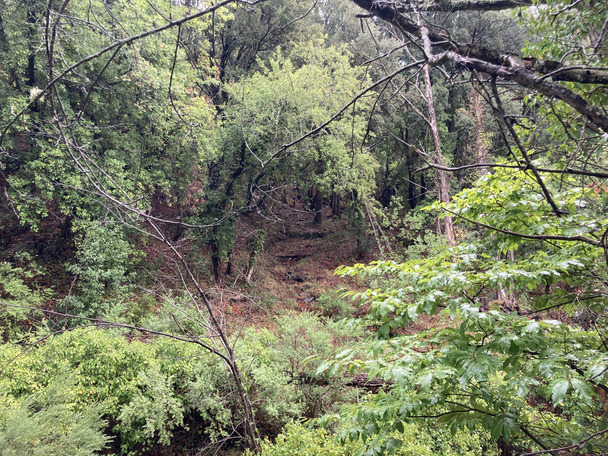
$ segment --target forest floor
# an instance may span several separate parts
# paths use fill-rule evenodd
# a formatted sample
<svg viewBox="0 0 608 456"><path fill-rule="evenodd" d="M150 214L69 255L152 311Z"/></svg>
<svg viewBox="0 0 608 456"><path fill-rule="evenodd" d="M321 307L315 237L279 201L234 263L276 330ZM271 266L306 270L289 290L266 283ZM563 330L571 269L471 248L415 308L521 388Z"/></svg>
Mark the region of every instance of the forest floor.
<svg viewBox="0 0 608 456"><path fill-rule="evenodd" d="M276 310L287 309L306 311L318 311L322 313L327 309L319 308L319 298L328 293L335 293L338 289L363 290L368 286L363 280L339 277L334 273L337 266L371 262L377 258L377 248L365 233L358 233L354 227L350 226L346 217L339 218L330 216L331 210L325 209L322 223L318 225L314 223L314 213L307 211L301 204L281 206L274 211L274 219L262 219L259 215L242 218L237 222L238 234L235 243L235 258L236 270L232 284L224 276L224 286L234 285L238 288L247 289L259 297L262 302L272 304ZM254 237L259 235L262 229L264 233L264 245L255 264L250 281L245 277L251 245ZM357 236L360 240L360 248L357 247Z"/></svg>

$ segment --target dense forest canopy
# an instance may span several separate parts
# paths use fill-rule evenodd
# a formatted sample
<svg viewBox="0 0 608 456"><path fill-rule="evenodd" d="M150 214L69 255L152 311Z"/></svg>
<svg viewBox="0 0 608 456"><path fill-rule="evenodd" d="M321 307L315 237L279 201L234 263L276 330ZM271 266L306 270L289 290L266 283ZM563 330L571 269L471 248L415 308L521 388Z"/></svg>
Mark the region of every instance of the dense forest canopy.
<svg viewBox="0 0 608 456"><path fill-rule="evenodd" d="M608 429L608 352L606 324L608 293L608 3L597 0L224 0L0 0L0 335L0 454L203 454L226 451L272 454L606 454ZM305 296L285 296L309 279L294 272L308 261L311 271L338 267L345 291L310 283ZM321 260L309 253L317 245Z"/></svg>

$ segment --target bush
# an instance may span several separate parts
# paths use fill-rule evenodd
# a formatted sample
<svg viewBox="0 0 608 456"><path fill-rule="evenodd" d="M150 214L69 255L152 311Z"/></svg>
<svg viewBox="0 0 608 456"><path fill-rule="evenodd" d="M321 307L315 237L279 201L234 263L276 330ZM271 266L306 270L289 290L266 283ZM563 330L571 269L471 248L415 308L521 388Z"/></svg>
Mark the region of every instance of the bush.
<svg viewBox="0 0 608 456"><path fill-rule="evenodd" d="M419 421L420 422L403 423L403 432L393 432L388 438L393 442L387 447L391 447L395 456L496 456L500 453L490 442L490 434L483 432L469 432L459 431L454 435L443 429L437 429L431 422ZM279 435L274 443L266 440L262 444L262 456L352 456L358 454L376 454L373 443L366 445L360 440L339 439L322 427L316 429L293 423L286 426L283 432ZM248 451L247 455L252 456Z"/></svg>
<svg viewBox="0 0 608 456"><path fill-rule="evenodd" d="M266 329L251 329L246 332L237 347L237 352L242 372L249 387L249 395L254 407L257 424L263 434L277 434L287 422L301 415L304 407L304 399L298 385L290 373L286 357L278 347L280 346L279 338Z"/></svg>
<svg viewBox="0 0 608 456"><path fill-rule="evenodd" d="M79 294L67 297L66 301L76 314L90 317L104 315L109 312L114 304L126 298L131 291L129 274L134 260L138 255L136 251L126 238L124 231L121 226L93 224L87 230L86 234L78 246L77 261L67 267L67 270L77 276Z"/></svg>
<svg viewBox="0 0 608 456"><path fill-rule="evenodd" d="M334 436L330 434L324 428L314 429L309 429L300 424L291 423L287 425L284 430L276 439L274 443L267 440L262 441L262 450L261 454L264 456L351 456L357 453L363 447L359 443L347 442L343 444L337 441ZM245 456L253 456L249 450Z"/></svg>
<svg viewBox="0 0 608 456"><path fill-rule="evenodd" d="M200 348L192 344L164 339L149 344L136 340L130 341L117 332L86 329L79 329L49 339L44 343L24 352L21 347L5 345L0 349L0 365L7 366L0 374L0 391L4 392L4 403L27 404L28 398L49 387L55 378L67 376L73 380L65 387L74 414L84 414L94 406L109 423L107 433L115 437L115 446L125 454L141 454L153 447L170 443L174 432L182 426L187 412L200 413L199 419L208 420L214 425L214 414L218 407L226 407L227 402L217 395L218 403L205 412L203 402L192 400L196 395L206 394L225 379L222 366L212 355L201 353ZM197 376L204 369L206 373L207 384L201 384ZM213 429L226 427L227 420L222 416L222 422ZM27 414L28 407L18 405L21 415ZM215 370L206 371L203 366L215 365ZM203 387L208 388L201 393L196 390Z"/></svg>
<svg viewBox="0 0 608 456"><path fill-rule="evenodd" d="M330 318L333 320L339 320L344 318L353 317L353 307L350 302L342 297L340 291L330 291L321 294L317 299L315 303L315 308L325 317Z"/></svg>
<svg viewBox="0 0 608 456"><path fill-rule="evenodd" d="M360 335L351 329L345 328L331 321L325 320L313 313L301 313L289 312L276 319L275 340L271 347L276 353L277 360L281 360L284 371L289 373L290 378L304 401L302 411L304 416L308 418L314 418L331 411L336 407L353 399L356 392L344 386L345 380L337 376L332 378L318 377L316 372L321 363L330 359L347 344L351 343Z"/></svg>
<svg viewBox="0 0 608 456"><path fill-rule="evenodd" d="M122 407L118 419L121 423L121 429L127 430L131 441L136 442L146 448L156 438L161 445L167 445L171 444L172 430L183 425L184 411L183 404L176 395L172 382L172 376L165 376L155 364L138 374L138 379L143 387L129 402Z"/></svg>
<svg viewBox="0 0 608 456"><path fill-rule="evenodd" d="M103 433L106 423L101 418L101 412L98 406L77 407L75 403L75 390L72 376L58 375L45 387L32 394L26 395L17 400L9 396L0 396L0 453L4 456L88 456L97 454L104 449L111 439Z"/></svg>
<svg viewBox="0 0 608 456"><path fill-rule="evenodd" d="M144 336L139 338L116 331L79 328L51 338L28 349L13 345L0 346L0 365L7 367L0 372L0 398L15 418L23 417L23 423L34 416L28 401L30 397L50 388L56 378L66 377L65 394L69 395L69 409L53 409L68 417L97 416L97 423L107 420L106 436L113 436L112 449L126 455L146 454L168 446L175 452L227 437L241 420L242 408L234 393L233 381L223 362L216 356L202 350L199 346L165 338L153 340ZM350 399L350 389L344 388L343 379L315 378L315 371L321 362L332 357L343 341L352 339L352 334L331 322L324 322L315 314L289 314L277 319L275 333L259 328L246 330L236 345L236 353L262 435L274 436L289 422L302 416L317 416ZM91 433L98 432L104 425L90 428L86 417L81 422ZM71 435L71 429L58 427L56 431L64 437ZM20 434L12 428L7 428L13 442ZM33 427L29 434L37 432Z"/></svg>
<svg viewBox="0 0 608 456"><path fill-rule="evenodd" d="M14 341L20 337L23 329L29 323L31 319L37 312L31 308L41 307L44 301L45 297L44 293L37 289L31 287L26 283L34 277L35 273L28 269L16 267L6 262L0 262L0 299L2 302L0 309L0 338L5 341L9 340Z"/></svg>

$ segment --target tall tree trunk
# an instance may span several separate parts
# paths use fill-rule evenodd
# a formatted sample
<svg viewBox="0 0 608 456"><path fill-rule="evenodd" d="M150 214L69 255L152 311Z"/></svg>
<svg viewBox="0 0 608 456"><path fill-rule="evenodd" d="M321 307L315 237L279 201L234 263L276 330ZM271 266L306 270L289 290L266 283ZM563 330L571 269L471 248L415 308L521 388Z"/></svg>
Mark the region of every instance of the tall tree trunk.
<svg viewBox="0 0 608 456"><path fill-rule="evenodd" d="M232 275L233 269L233 260L232 256L233 252L233 248L230 248L227 254L227 263L225 273L228 276Z"/></svg>
<svg viewBox="0 0 608 456"><path fill-rule="evenodd" d="M27 75L27 82L30 87L34 87L36 83L35 72L35 64L36 46L34 42L34 38L36 34L36 25L37 19L35 10L35 5L32 3L29 4L30 8L27 13L28 33L28 40Z"/></svg>
<svg viewBox="0 0 608 456"><path fill-rule="evenodd" d="M424 64L423 70L428 108L428 118L431 129L435 152L435 160L438 165L445 166L445 164L442 153L440 140L434 105L429 66ZM439 199L442 203L449 203L449 185L446 172L442 170L438 170L438 177ZM451 216L445 216L443 219L443 228L444 234L449 245L455 245L455 238L453 228L453 220Z"/></svg>
<svg viewBox="0 0 608 456"><path fill-rule="evenodd" d="M221 258L221 254L219 245L219 241L215 238L210 241L211 251L211 257L214 280L217 283L219 280L220 276ZM214 235L217 235L217 227L214 227L213 231Z"/></svg>
<svg viewBox="0 0 608 456"><path fill-rule="evenodd" d="M409 130L406 126L403 136L405 147L405 154L408 177L408 205L410 210L415 208L418 203L418 199L419 197L421 201L424 197L424 193L426 190L424 182L424 175L421 173L421 184L418 198L417 195L417 186L415 180L415 160L416 154L411 149L409 143Z"/></svg>
<svg viewBox="0 0 608 456"><path fill-rule="evenodd" d="M319 225L322 223L323 198L322 192L316 187L314 188L313 205L315 215L314 220L314 224Z"/></svg>
<svg viewBox="0 0 608 456"><path fill-rule="evenodd" d="M336 217L341 218L341 198L340 193L333 190L332 191L330 198L330 204L332 211L332 216Z"/></svg>
<svg viewBox="0 0 608 456"><path fill-rule="evenodd" d="M470 98L470 108L474 123L473 134L473 153L478 163L488 163L488 147L485 135L485 130L484 119L485 109L482 98L479 93L475 85L472 88ZM486 168L482 167L478 169L481 176L486 175L490 171Z"/></svg>

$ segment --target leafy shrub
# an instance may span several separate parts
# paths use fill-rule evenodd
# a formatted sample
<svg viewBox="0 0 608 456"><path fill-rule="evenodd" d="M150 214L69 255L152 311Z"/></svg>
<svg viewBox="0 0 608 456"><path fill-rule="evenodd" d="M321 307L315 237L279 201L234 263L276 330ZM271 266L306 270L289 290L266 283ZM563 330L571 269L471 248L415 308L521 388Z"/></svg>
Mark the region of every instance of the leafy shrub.
<svg viewBox="0 0 608 456"><path fill-rule="evenodd" d="M283 353L278 349L280 342L276 335L265 329L248 330L237 347L237 351L242 371L249 386L249 394L255 410L257 424L265 434L275 434L289 421L301 415L304 401L297 382L293 378L289 371L287 361Z"/></svg>
<svg viewBox="0 0 608 456"><path fill-rule="evenodd" d="M146 294L142 296L136 296L130 299L125 299L115 303L105 314L105 319L114 322L122 323L130 325L151 328L144 323L153 320L157 319L155 312L161 305L154 296Z"/></svg>
<svg viewBox="0 0 608 456"><path fill-rule="evenodd" d="M276 328L275 333L278 338L279 348L289 363L289 370L294 375L300 373L310 373L312 376L323 360L332 358L335 353L340 350L341 346L360 336L360 330L347 328L330 320L325 320L315 313L289 312L276 319Z"/></svg>
<svg viewBox="0 0 608 456"><path fill-rule="evenodd" d="M19 335L23 326L27 325L30 319L37 312L31 308L39 307L43 304L45 296L43 292L28 285L26 282L34 277L34 272L25 268L16 267L6 262L0 262L0 299L3 303L0 307L0 334L3 340L15 340Z"/></svg>
<svg viewBox="0 0 608 456"><path fill-rule="evenodd" d="M0 396L0 453L4 456L88 456L97 454L105 448L110 439L102 433L107 423L101 419L101 412L98 406L77 407L75 403L75 392L73 378L59 375L46 386L31 394L24 396L17 400L8 396Z"/></svg>
<svg viewBox="0 0 608 456"><path fill-rule="evenodd" d="M247 331L237 345L237 356L247 384L256 415L256 421L263 435L275 435L289 422L302 416L312 417L317 416L352 398L350 390L344 386L344 381L336 377L331 379L318 378L315 373L318 366L323 360L331 359L344 342L352 340L354 335L352 331L343 329L333 322L325 321L316 314L289 312L275 320L276 326L272 332L266 329L253 328Z"/></svg>
<svg viewBox="0 0 608 456"><path fill-rule="evenodd" d="M198 414L200 431L209 441L215 441L223 437L227 437L234 411L236 407L232 400L232 380L223 365L214 358L207 357L197 362L193 369L193 375L185 384L183 397L190 409Z"/></svg>
<svg viewBox="0 0 608 456"><path fill-rule="evenodd" d="M156 445L164 445L170 442L174 431L182 425L185 414L191 410L203 410L202 403L190 403L188 399L197 384L195 375L199 373L195 366L218 362L210 355L201 353L199 348L193 345L164 339L153 343L146 343L136 340L130 341L117 332L85 329L79 329L49 339L45 342L27 351L15 346L3 346L0 352L0 365L7 366L0 374L0 389L9 403L20 403L33 394L48 387L57 376L69 375L73 382L66 386L71 398L71 404L75 413L85 413L94 403L96 408L110 424L106 432L114 435L116 448L120 447L123 454L139 454ZM205 417L213 417L213 408ZM217 379L212 385L220 383Z"/></svg>
<svg viewBox="0 0 608 456"><path fill-rule="evenodd" d="M129 274L136 252L126 237L124 231L121 226L93 224L87 229L86 234L78 246L77 261L67 267L68 271L76 275L78 279L79 294L66 298L74 313L90 317L95 317L107 313L115 303L126 298L131 290L129 284Z"/></svg>
<svg viewBox="0 0 608 456"><path fill-rule="evenodd" d="M321 294L317 299L315 303L315 308L325 317L337 320L353 316L353 308L349 301L348 301L341 296L340 292L332 290Z"/></svg>
<svg viewBox="0 0 608 456"><path fill-rule="evenodd" d="M362 447L358 443L348 442L342 444L335 439L329 432L322 428L316 429L309 429L300 424L291 423L286 426L283 432L276 439L275 444L265 439L262 443L262 456L352 456ZM252 453L248 451L245 456L252 456Z"/></svg>
<svg viewBox="0 0 608 456"><path fill-rule="evenodd" d="M386 438L391 442L384 446L397 456L495 456L499 454L498 450L490 444L490 436L486 433L458 431L454 436L445 430L439 430L431 423L420 421L421 422L401 423L401 432L393 432ZM358 454L379 454L380 447L364 446L360 439L338 438L323 428L312 429L301 424L290 423L273 443L265 439L262 444L262 456L352 456Z"/></svg>
<svg viewBox="0 0 608 456"><path fill-rule="evenodd" d="M171 376L163 375L158 367L153 365L148 369L139 373L138 378L143 386L143 390L139 391L128 403L122 407L118 418L121 423L122 429L129 429L130 439L138 443L143 444L144 448L152 442L157 435L158 442L163 445L170 445L172 434L171 430L183 425L184 411L183 404L176 396L176 392L173 387Z"/></svg>
<svg viewBox="0 0 608 456"><path fill-rule="evenodd" d="M193 336L205 337L207 333L206 327L200 324L200 310L193 304L192 297L186 293L176 294L163 296L162 303L156 303L154 312L146 312L143 308L140 314L139 324L143 327L156 331L168 333L187 333ZM117 315L120 311L121 307L127 308L129 304L119 304L116 309L112 314L118 316L120 321L126 317ZM149 298L138 301L137 306L149 306L151 309L150 301L155 302ZM127 311L132 315L138 312Z"/></svg>
<svg viewBox="0 0 608 456"><path fill-rule="evenodd" d="M310 418L317 417L332 410L341 404L350 401L355 393L344 385L345 380L336 376L328 379L317 376L316 371L320 364L326 360L330 359L346 345L353 342L360 334L357 330L348 329L330 320L325 320L313 313L288 313L276 319L277 326L275 332L277 339L276 350L280 351L281 355L285 361L287 370L295 382L299 383L299 388L305 399L304 416Z"/></svg>
<svg viewBox="0 0 608 456"><path fill-rule="evenodd" d="M233 381L223 362L195 345L164 338L152 340L144 336L140 339L131 334L128 339L122 332L80 328L51 338L31 348L7 345L0 348L0 365L7 366L0 374L0 391L4 391L5 403L20 404L30 396L48 387L60 374L73 379L66 387L73 413L84 413L93 407L108 421L106 433L114 437L113 449L129 455L143 454L170 444L173 449L189 444L180 433L180 443L176 444L176 433L188 427L191 442L215 440L228 436L233 430L233 425L241 420L241 405L235 397ZM288 314L278 319L275 334L268 330L252 329L246 331L236 345L236 352L262 435L276 435L285 424L303 415L317 416L349 398L341 379L314 379L314 373L319 363L331 357L343 342L349 340L351 333L312 314Z"/></svg>

